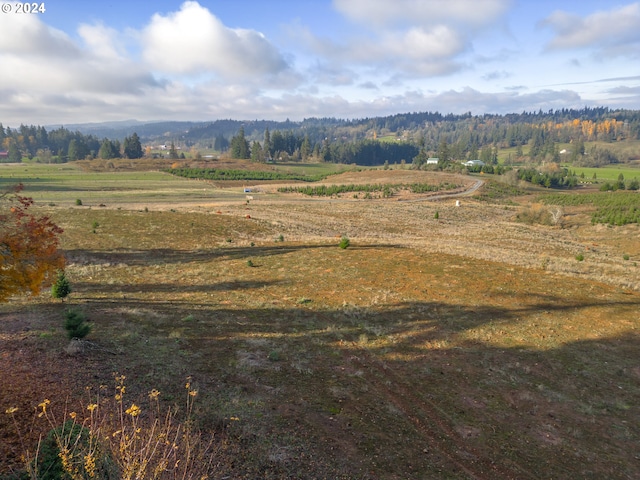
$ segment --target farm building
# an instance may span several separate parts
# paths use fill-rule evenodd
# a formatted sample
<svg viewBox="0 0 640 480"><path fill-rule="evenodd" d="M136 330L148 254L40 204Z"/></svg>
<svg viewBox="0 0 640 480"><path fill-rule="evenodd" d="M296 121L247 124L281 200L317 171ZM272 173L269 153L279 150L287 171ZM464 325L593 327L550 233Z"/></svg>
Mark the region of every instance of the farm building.
<svg viewBox="0 0 640 480"><path fill-rule="evenodd" d="M431 157L427 159L426 164L429 165L437 165L439 162L439 158Z"/></svg>
<svg viewBox="0 0 640 480"><path fill-rule="evenodd" d="M468 167L481 167L485 165L485 164L483 161L479 160L470 160L464 163L464 165Z"/></svg>

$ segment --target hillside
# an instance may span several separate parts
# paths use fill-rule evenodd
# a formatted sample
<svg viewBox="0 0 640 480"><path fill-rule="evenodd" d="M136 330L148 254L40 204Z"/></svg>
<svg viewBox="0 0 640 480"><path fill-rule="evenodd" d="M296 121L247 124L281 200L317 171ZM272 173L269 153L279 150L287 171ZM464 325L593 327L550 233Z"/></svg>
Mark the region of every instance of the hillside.
<svg viewBox="0 0 640 480"><path fill-rule="evenodd" d="M333 478L356 479L447 478L507 479L522 478L636 478L640 474L635 447L638 443L638 314L640 282L638 224L619 226L591 222L596 203L564 201L528 184L507 185L489 177L397 169L350 171L328 177L321 183L346 185L454 183L466 188L481 179L483 188L469 196L435 198L429 193L356 196L350 193L325 197L279 192L277 187L301 183L252 183L249 198L239 182L189 180L157 171L84 171L73 165L0 166L1 179L20 178L41 209L60 225L72 294L65 305L51 299L47 292L36 298L15 298L0 307L0 367L4 373L0 405L13 414L0 416L0 473L20 470L20 455L52 427L37 416L43 402L59 422L72 412L80 419L99 394L107 420L119 376L126 376L125 410L135 412L140 436L151 430L157 407L175 409L177 422L185 420L184 396L195 400L190 424L213 440L211 475L221 478ZM70 307L83 311L95 327L84 343L69 342L62 329L63 313ZM598 192L597 186L586 185L561 197L618 196L627 192ZM351 239L348 248L338 248L343 237ZM103 427L112 439L120 430ZM310 167L287 165L292 172Z"/></svg>

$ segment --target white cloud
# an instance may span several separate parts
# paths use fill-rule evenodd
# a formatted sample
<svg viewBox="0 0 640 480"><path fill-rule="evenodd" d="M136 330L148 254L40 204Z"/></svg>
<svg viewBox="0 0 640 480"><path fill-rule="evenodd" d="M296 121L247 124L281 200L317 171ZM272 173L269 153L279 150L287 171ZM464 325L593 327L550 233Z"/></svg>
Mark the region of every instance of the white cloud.
<svg viewBox="0 0 640 480"><path fill-rule="evenodd" d="M15 55L35 57L46 57L71 58L76 57L80 54L80 50L73 42L66 33L48 26L41 21L38 15L0 14L0 55Z"/></svg>
<svg viewBox="0 0 640 480"><path fill-rule="evenodd" d="M502 92L481 92L470 87L459 90L449 90L433 96L432 100L435 105L456 107L444 111L451 111L455 113L463 113L468 110L475 114L488 113L504 113L524 111L535 111L541 109L545 111L550 109L565 108L584 108L584 101L577 92L569 90L555 90L545 89L530 93L518 93L514 91Z"/></svg>
<svg viewBox="0 0 640 480"><path fill-rule="evenodd" d="M392 34L385 35L383 38L382 47L386 49L386 54L396 56L405 56L413 60L418 60L440 58L448 58L453 57L461 53L465 48L465 42L460 33L445 25L439 25L427 30L417 27L412 28L400 35Z"/></svg>
<svg viewBox="0 0 640 480"><path fill-rule="evenodd" d="M473 37L480 29L499 22L511 4L511 0L451 0L444 2L421 0L333 0L334 8L349 20L358 25L340 41L318 37L306 28L300 26L292 31L298 40L316 54L335 64L335 68L364 68L384 77L392 72L397 82L402 76L406 79L443 76L458 72L468 67L463 57L473 50Z"/></svg>
<svg viewBox="0 0 640 480"><path fill-rule="evenodd" d="M78 33L83 40L87 49L91 51L93 56L114 60L122 60L127 56L125 46L120 42L121 34L116 30L100 24L93 25L83 24L78 29Z"/></svg>
<svg viewBox="0 0 640 480"><path fill-rule="evenodd" d="M390 30L371 35L355 35L341 42L331 39L314 36L308 29L301 27L290 29L289 33L294 37L299 45L305 45L313 54L322 59L322 64L334 72L342 71L351 76L351 72L364 68L378 76L394 72L398 78L401 74L406 77L428 77L449 74L461 69L463 65L456 59L472 48L465 35L446 25L439 25L430 28L414 27L404 30ZM335 75L340 78L345 75Z"/></svg>
<svg viewBox="0 0 640 480"><path fill-rule="evenodd" d="M334 0L333 4L336 9L347 17L357 22L378 26L415 25L454 24L464 25L468 27L480 27L492 23L506 11L511 4L511 0L450 0L444 1L422 0Z"/></svg>
<svg viewBox="0 0 640 480"><path fill-rule="evenodd" d="M277 74L287 68L287 63L282 55L261 33L254 30L228 28L207 9L192 1L184 2L179 11L167 15L155 14L142 33L143 57L155 70L167 73L188 74L210 72L230 78L235 78L250 75Z"/></svg>
<svg viewBox="0 0 640 480"><path fill-rule="evenodd" d="M627 56L638 57L640 48L640 3L633 3L625 6L618 7L608 11L599 11L583 18L577 15L562 11L555 11L540 24L549 27L555 32L555 37L548 43L547 48L553 50L588 48L595 48L601 56Z"/></svg>

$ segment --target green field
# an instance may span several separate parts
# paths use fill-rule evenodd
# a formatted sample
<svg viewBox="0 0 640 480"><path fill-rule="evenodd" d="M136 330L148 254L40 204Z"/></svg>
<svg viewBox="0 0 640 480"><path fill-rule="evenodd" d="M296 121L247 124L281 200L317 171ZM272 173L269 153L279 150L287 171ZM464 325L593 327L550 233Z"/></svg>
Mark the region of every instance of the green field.
<svg viewBox="0 0 640 480"><path fill-rule="evenodd" d="M24 193L39 203L53 203L57 205L75 205L76 199L80 199L84 205L165 202L206 201L232 193L214 187L207 183L192 181L158 171L88 172L73 164L60 164L44 165L40 164L20 165L0 164L0 188L18 183L24 184L25 188ZM240 194L241 190L237 188L235 194Z"/></svg>
<svg viewBox="0 0 640 480"><path fill-rule="evenodd" d="M591 181L595 173L597 181L613 181L617 180L620 174L623 174L625 180L627 181L636 178L640 179L640 168L636 168L624 165L611 165L597 168L577 167L566 166L569 170L574 171L576 175L580 176L584 173L584 181Z"/></svg>

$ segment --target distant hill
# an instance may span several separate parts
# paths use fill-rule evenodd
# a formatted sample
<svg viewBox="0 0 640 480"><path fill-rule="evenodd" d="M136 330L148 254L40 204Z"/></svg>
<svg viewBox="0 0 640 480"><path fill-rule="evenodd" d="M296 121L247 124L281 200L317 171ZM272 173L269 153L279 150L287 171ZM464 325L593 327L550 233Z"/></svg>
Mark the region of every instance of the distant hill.
<svg viewBox="0 0 640 480"><path fill-rule="evenodd" d="M170 137L177 137L202 122L184 122L172 121L150 122L143 122L135 120L120 121L91 123L58 125L52 125L46 126L47 130L63 127L71 131L77 131L83 134L100 138L121 139L131 135L135 132L143 139L151 140L157 138L165 136Z"/></svg>

